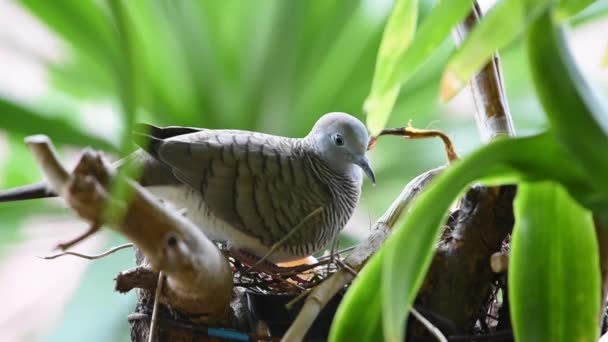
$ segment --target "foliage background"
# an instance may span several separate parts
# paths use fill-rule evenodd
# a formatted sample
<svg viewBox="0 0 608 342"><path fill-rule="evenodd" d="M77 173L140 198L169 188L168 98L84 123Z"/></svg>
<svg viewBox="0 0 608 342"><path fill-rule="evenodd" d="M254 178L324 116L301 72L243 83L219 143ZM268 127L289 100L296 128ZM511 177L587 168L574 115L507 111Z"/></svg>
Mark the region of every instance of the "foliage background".
<svg viewBox="0 0 608 342"><path fill-rule="evenodd" d="M124 138L132 118L154 124L246 129L291 136L303 136L321 114L331 111L345 111L362 118L362 104L370 88L381 33L392 2L366 0L342 2L311 0L305 2L269 1L264 2L137 0L127 2L107 1L76 1L0 0L0 188L5 188L39 181L41 177L22 143L23 136L43 132L61 144L64 157L73 159L80 147L89 145L107 150L114 159L125 150ZM69 259L46 262L33 257L50 253L53 245L85 228L83 224L75 220L53 199L0 205L0 295L7 306L0 314L0 340L102 341L128 339L128 326L125 318L133 306L134 298L113 293L112 280L116 273L132 266L132 257L128 251L94 262ZM388 126L401 126L411 119L416 127L442 129L452 137L460 153L465 154L480 143L472 117L474 107L467 90L446 105L438 102L439 77L454 47L449 39L403 88ZM371 154L379 183L373 187L366 183L361 206L346 231L347 241L360 240L406 182L419 173L444 162L440 143L432 141L404 141L384 138ZM576 18L568 41L585 76L603 92L608 94L608 71L604 65L607 53L608 1L599 1ZM501 51L508 100L519 136L540 131L547 124L534 94L521 43L517 42ZM96 252L122 241L120 237L105 232L78 247L81 252ZM435 1L421 1L421 22ZM483 1L481 6L488 7L493 1Z"/></svg>

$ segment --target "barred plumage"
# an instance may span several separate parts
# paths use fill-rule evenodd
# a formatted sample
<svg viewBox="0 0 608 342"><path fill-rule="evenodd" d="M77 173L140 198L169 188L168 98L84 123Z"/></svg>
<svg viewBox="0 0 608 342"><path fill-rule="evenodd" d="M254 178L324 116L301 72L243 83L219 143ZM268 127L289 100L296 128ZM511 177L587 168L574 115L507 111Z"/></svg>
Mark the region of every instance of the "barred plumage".
<svg viewBox="0 0 608 342"><path fill-rule="evenodd" d="M359 199L363 171L373 182L374 174L365 155L368 141L367 129L360 121L345 113L329 113L320 118L306 137L297 139L237 130L217 130L177 127L160 128L147 125L137 125L136 130L150 139L150 145L115 164L119 168L127 164L139 164L143 169L140 183L162 198L174 203L178 209L186 209L186 215L211 238L227 241L231 248L238 248L262 257L274 246L279 249L268 258L272 261L285 261L309 255L321 249L334 239L350 218ZM46 196L44 183L0 194L0 201L24 199Z"/></svg>
<svg viewBox="0 0 608 342"><path fill-rule="evenodd" d="M233 247L261 256L278 243L278 248L269 260L282 261L309 255L319 250L335 239L350 218L359 200L362 177L361 168L374 178L365 156L368 135L361 122L346 114L332 113L321 118L307 137L298 139L234 130L200 130L168 138L161 128L155 128L156 134L166 139L155 139L147 150L157 164L146 159L144 174L156 169L169 168L177 180L185 185L180 187L171 182L170 193L164 188L154 190L177 205L187 209L187 215L212 238L226 241ZM321 207L320 213L309 216Z"/></svg>

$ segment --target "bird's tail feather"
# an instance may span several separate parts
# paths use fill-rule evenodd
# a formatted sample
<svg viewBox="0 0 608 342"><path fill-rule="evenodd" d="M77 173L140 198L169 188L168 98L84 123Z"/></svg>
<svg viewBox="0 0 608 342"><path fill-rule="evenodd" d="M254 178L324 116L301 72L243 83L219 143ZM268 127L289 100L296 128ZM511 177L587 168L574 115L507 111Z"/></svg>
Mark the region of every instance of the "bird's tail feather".
<svg viewBox="0 0 608 342"><path fill-rule="evenodd" d="M51 197L56 197L57 195L48 189L45 182L38 183L27 185L10 189L0 190L0 202L6 202L24 200L44 198Z"/></svg>
<svg viewBox="0 0 608 342"><path fill-rule="evenodd" d="M133 131L133 135L144 139L134 139L145 150L153 156L156 156L159 147L164 139L179 135L191 133L200 131L200 129L187 127L180 127L176 126L163 128L145 124L136 124ZM5 202L44 198L58 196L48 189L46 183L41 182L10 189L0 190L0 203ZM141 163L145 167L149 168L149 175L143 179L143 184L160 184L164 182L168 182L168 184L179 183L173 176L170 170L167 170L158 163L152 163L136 158L127 157L115 163L115 167L119 168L124 164L131 162ZM130 156L138 157L137 153Z"/></svg>

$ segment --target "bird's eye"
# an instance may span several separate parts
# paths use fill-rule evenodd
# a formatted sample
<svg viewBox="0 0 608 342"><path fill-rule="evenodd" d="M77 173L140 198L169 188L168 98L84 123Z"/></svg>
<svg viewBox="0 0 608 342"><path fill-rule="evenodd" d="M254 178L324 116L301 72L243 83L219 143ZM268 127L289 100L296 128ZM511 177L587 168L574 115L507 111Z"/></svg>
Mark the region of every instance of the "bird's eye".
<svg viewBox="0 0 608 342"><path fill-rule="evenodd" d="M335 134L333 137L333 139L336 145L338 146L342 146L344 145L344 141L343 137L339 134Z"/></svg>

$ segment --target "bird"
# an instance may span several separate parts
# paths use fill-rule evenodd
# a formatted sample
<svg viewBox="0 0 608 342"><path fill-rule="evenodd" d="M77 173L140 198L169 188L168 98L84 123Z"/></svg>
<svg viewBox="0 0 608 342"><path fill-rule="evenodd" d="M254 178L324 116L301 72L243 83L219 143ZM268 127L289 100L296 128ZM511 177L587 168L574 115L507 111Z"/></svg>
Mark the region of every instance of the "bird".
<svg viewBox="0 0 608 342"><path fill-rule="evenodd" d="M136 124L134 134L145 138L149 143L140 145L141 149L116 162L115 166L138 165L143 169L139 183L160 199L171 203L185 212L185 216L202 230L212 240L225 242L231 248L274 263L291 261L307 257L323 249L329 242L334 241L349 220L359 202L364 174L375 184L375 175L366 153L370 137L365 125L355 117L341 112L331 112L320 117L307 135L299 139L240 130L194 128L173 126L163 128L145 124ZM43 183L0 192L0 202L53 196Z"/></svg>

